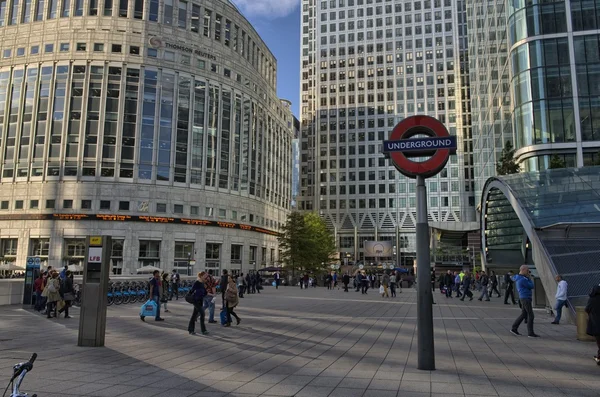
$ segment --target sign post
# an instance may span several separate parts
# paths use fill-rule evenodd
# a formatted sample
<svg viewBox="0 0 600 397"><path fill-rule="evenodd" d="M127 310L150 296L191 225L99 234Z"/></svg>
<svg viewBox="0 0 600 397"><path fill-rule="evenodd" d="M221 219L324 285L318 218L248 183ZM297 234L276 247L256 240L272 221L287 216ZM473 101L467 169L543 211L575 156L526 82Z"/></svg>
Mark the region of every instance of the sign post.
<svg viewBox="0 0 600 397"><path fill-rule="evenodd" d="M111 237L107 236L92 236L87 238L86 253L87 253L84 268L82 301L81 306L78 339L78 346L93 347L99 347L104 346L105 340L106 319L108 284L110 268Z"/></svg>
<svg viewBox="0 0 600 397"><path fill-rule="evenodd" d="M427 193L425 183L426 178L434 176L442 170L447 163L450 154L454 154L456 150L456 137L450 135L444 125L434 117L418 115L403 120L395 126L390 136L390 140L384 141L384 151L398 170L404 175L410 178L416 179L416 197L417 219L416 229L417 257L417 321L418 343L418 369L425 370L435 370L435 357L432 308L433 299L430 276L430 265L429 232L427 212ZM423 161L412 161L410 157L430 157Z"/></svg>

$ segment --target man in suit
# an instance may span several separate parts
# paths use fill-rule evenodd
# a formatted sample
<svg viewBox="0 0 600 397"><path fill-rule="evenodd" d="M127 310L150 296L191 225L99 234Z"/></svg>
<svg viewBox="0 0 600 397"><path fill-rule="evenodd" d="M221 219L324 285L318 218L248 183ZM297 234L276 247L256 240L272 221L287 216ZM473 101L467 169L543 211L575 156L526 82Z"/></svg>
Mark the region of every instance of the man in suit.
<svg viewBox="0 0 600 397"><path fill-rule="evenodd" d="M508 298L510 297L514 306L516 303L514 295L514 282L512 279L513 275L513 271L509 271L504 277L504 281L506 286L506 289L504 297L504 304L509 304L508 302Z"/></svg>

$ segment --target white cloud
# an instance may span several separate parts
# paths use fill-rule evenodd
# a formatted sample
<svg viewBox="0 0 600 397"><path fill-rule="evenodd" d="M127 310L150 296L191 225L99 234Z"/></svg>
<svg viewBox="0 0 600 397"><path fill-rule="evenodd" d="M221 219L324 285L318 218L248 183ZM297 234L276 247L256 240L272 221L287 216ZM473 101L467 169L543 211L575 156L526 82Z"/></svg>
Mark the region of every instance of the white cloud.
<svg viewBox="0 0 600 397"><path fill-rule="evenodd" d="M292 13L299 4L301 0L233 0L232 2L238 6L244 14L263 17L274 18L287 16Z"/></svg>

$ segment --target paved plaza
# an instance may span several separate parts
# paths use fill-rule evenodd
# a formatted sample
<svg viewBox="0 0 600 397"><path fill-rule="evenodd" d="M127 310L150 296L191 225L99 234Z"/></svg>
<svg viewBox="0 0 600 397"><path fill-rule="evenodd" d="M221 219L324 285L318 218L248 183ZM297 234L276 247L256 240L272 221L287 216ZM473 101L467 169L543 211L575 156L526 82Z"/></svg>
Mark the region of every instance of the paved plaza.
<svg viewBox="0 0 600 397"><path fill-rule="evenodd" d="M519 312L518 306L503 305L501 300L492 298L492 302L461 302L457 299L446 299L436 291L434 311L436 371L417 371L416 295L414 290L406 290L396 298L384 300L372 289L368 295L320 288L306 290L290 287L276 289L269 287L259 295L246 295L237 311L242 318L241 325L228 328L208 323L210 336L189 336L187 326L192 307L183 300L170 302L165 322L139 321L139 303L109 307L106 348L77 348L78 311L74 310L74 319L52 319L12 306L0 308L0 385L5 386L14 363L27 360L33 351L39 355L32 373L26 377L22 390L43 397L74 396L212 396L382 397L435 396L600 396L600 367L594 364L595 343L576 341L574 325L552 325L546 311L536 311L536 331L542 338L515 337L509 333L510 325Z"/></svg>

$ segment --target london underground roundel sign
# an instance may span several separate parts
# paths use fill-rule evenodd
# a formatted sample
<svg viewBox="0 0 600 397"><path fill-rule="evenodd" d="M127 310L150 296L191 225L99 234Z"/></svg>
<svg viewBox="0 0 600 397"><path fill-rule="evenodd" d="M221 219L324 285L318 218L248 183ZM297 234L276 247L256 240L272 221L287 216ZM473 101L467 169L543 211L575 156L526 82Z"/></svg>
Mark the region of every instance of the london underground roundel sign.
<svg viewBox="0 0 600 397"><path fill-rule="evenodd" d="M399 171L406 176L412 178L419 176L427 178L435 175L444 168L451 154L455 154L457 145L455 136L451 136L444 125L438 120L430 116L416 115L403 120L394 127L389 140L384 141L383 152L389 155L392 162ZM426 161L414 161L410 158L431 156ZM425 135L425 137L414 137L417 135Z"/></svg>

